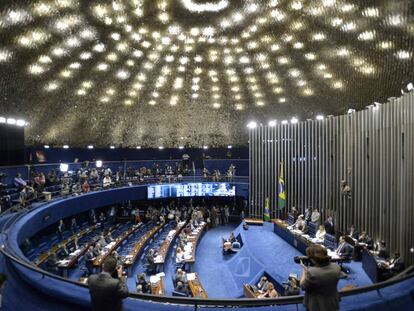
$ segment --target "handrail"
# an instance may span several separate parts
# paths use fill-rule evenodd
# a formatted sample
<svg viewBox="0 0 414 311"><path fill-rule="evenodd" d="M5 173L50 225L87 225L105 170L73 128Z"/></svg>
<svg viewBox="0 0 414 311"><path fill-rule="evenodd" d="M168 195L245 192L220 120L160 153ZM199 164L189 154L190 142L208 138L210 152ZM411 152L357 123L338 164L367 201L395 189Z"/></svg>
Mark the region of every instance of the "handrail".
<svg viewBox="0 0 414 311"><path fill-rule="evenodd" d="M129 293L129 297L132 298L161 303L179 304L183 305L212 306L242 306L246 307L251 306L264 306L281 305L302 303L303 299L303 295L289 296L267 299L242 298L236 299L218 299L210 298L206 299L190 297L162 296L151 295L147 294ZM388 280L371 285L358 288L343 292L339 292L339 296L342 297L365 293L370 291L377 290L387 287L414 277L414 266L410 266L398 275ZM37 267L27 263L7 252L3 244L0 248L0 252L9 259L33 271L52 278L75 285L87 288L85 284L62 277L43 270Z"/></svg>

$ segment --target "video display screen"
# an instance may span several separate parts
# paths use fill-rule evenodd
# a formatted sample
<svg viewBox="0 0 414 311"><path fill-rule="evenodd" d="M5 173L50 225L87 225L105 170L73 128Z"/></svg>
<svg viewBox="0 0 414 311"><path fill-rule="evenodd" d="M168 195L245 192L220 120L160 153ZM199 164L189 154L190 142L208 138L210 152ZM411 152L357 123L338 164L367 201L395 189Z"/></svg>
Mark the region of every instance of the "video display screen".
<svg viewBox="0 0 414 311"><path fill-rule="evenodd" d="M155 185L149 185L147 188L147 199L154 199L174 197L183 197L206 196L236 196L236 191L235 186L229 183L221 182L215 183L187 183L177 184Z"/></svg>

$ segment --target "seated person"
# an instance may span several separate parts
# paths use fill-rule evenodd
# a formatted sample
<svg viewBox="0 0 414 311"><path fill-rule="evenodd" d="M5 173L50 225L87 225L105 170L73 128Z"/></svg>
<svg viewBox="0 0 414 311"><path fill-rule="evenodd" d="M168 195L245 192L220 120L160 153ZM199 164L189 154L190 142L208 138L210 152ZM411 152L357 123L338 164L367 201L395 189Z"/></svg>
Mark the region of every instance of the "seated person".
<svg viewBox="0 0 414 311"><path fill-rule="evenodd" d="M48 258L46 262L46 271L47 271L54 274L59 275L58 263L58 259L56 255L57 254L52 253Z"/></svg>
<svg viewBox="0 0 414 311"><path fill-rule="evenodd" d="M104 235L103 234L100 236L100 240L99 238L98 243L102 249L108 244L105 239Z"/></svg>
<svg viewBox="0 0 414 311"><path fill-rule="evenodd" d="M25 180L23 179L22 178L20 173L17 173L14 179L14 184L16 188L20 191L25 187L26 187L27 184Z"/></svg>
<svg viewBox="0 0 414 311"><path fill-rule="evenodd" d="M223 239L223 253L225 254L231 251L232 245L232 243L228 240Z"/></svg>
<svg viewBox="0 0 414 311"><path fill-rule="evenodd" d="M291 296L298 295L300 294L299 281L294 277L289 277L288 285L287 283L285 286L285 290L284 295L287 296Z"/></svg>
<svg viewBox="0 0 414 311"><path fill-rule="evenodd" d="M187 296L189 295L188 286L184 283L180 281L178 281L174 290L177 292L185 294Z"/></svg>
<svg viewBox="0 0 414 311"><path fill-rule="evenodd" d="M304 217L303 215L299 215L296 221L291 227L292 229L302 231L304 233L306 233L307 229L306 220L305 222Z"/></svg>
<svg viewBox="0 0 414 311"><path fill-rule="evenodd" d="M248 224L244 222L243 224L243 228L244 230L248 230L249 229L249 225Z"/></svg>
<svg viewBox="0 0 414 311"><path fill-rule="evenodd" d="M92 274L93 272L93 263L95 259L94 250L93 246L90 246L87 251L84 258L85 258L85 264L89 274Z"/></svg>
<svg viewBox="0 0 414 311"><path fill-rule="evenodd" d="M269 282L266 292L265 292L257 297L260 298L275 298L279 296L279 295L275 288L274 287L273 283Z"/></svg>
<svg viewBox="0 0 414 311"><path fill-rule="evenodd" d="M94 257L98 257L101 253L101 248L99 243L96 243L95 248L94 246L93 253Z"/></svg>
<svg viewBox="0 0 414 311"><path fill-rule="evenodd" d="M389 254L388 250L386 246L386 242L383 240L381 240L377 248L377 251L375 253L379 258L380 259L387 260L389 258Z"/></svg>
<svg viewBox="0 0 414 311"><path fill-rule="evenodd" d="M269 282L266 276L262 276L258 284L257 285L257 289L261 292L263 293L267 291L269 283Z"/></svg>
<svg viewBox="0 0 414 311"><path fill-rule="evenodd" d="M355 240L358 239L359 235L359 233L356 229L356 226L355 225L351 225L351 226L347 231L347 235L353 239Z"/></svg>
<svg viewBox="0 0 414 311"><path fill-rule="evenodd" d="M340 257L346 259L350 259L352 256L352 246L345 241L345 237L343 236L341 236L339 240L339 243L337 248L335 251Z"/></svg>
<svg viewBox="0 0 414 311"><path fill-rule="evenodd" d="M176 263L182 263L186 260L185 259L184 253L180 247L177 247L176 254L176 260L175 258Z"/></svg>
<svg viewBox="0 0 414 311"><path fill-rule="evenodd" d="M326 234L325 227L322 225L320 225L318 230L315 235L315 240L318 241L322 241L323 243Z"/></svg>
<svg viewBox="0 0 414 311"><path fill-rule="evenodd" d="M78 240L76 237L75 239L67 244L67 250L71 253L75 251L79 248L78 244Z"/></svg>
<svg viewBox="0 0 414 311"><path fill-rule="evenodd" d="M107 244L111 243L113 240L111 232L110 232L105 236L105 240Z"/></svg>
<svg viewBox="0 0 414 311"><path fill-rule="evenodd" d="M65 246L64 246L58 250L56 255L58 260L62 260L66 258L69 254Z"/></svg>
<svg viewBox="0 0 414 311"><path fill-rule="evenodd" d="M77 232L78 228L76 220L76 218L72 218L71 223L71 230L74 235Z"/></svg>
<svg viewBox="0 0 414 311"><path fill-rule="evenodd" d="M151 273L155 273L156 268L155 261L156 254L154 250L155 249L150 249L147 256L146 260L147 260L148 267L148 271Z"/></svg>
<svg viewBox="0 0 414 311"><path fill-rule="evenodd" d="M393 257L386 261L381 263L379 267L381 272L382 278L384 280L388 279L398 274L404 270L405 266L405 265L401 257L399 252L395 252Z"/></svg>
<svg viewBox="0 0 414 311"><path fill-rule="evenodd" d="M112 180L111 182L111 177L108 175L106 175L103 180L103 186L104 188L108 188L111 186Z"/></svg>
<svg viewBox="0 0 414 311"><path fill-rule="evenodd" d="M181 269L177 269L175 276L175 281L176 283L181 282L185 284L189 283L188 282L187 277L185 271Z"/></svg>
<svg viewBox="0 0 414 311"><path fill-rule="evenodd" d="M139 285L141 288L142 293L146 293L147 294L151 293L151 290L149 282L146 281L146 274L144 273L138 274L136 282L137 288L137 290Z"/></svg>
<svg viewBox="0 0 414 311"><path fill-rule="evenodd" d="M232 243L236 241L236 240L235 236L233 232L231 232L229 239L230 242Z"/></svg>
<svg viewBox="0 0 414 311"><path fill-rule="evenodd" d="M136 292L139 294L143 294L142 287L142 285L137 285L136 288Z"/></svg>

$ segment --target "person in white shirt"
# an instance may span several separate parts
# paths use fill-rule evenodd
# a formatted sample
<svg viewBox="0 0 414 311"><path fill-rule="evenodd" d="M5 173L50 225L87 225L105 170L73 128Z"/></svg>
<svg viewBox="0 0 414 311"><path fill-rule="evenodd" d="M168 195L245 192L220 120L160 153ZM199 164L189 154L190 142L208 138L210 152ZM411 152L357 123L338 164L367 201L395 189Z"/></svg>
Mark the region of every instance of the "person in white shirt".
<svg viewBox="0 0 414 311"><path fill-rule="evenodd" d="M111 184L111 177L108 175L106 175L103 180L103 186L104 188L108 188Z"/></svg>
<svg viewBox="0 0 414 311"><path fill-rule="evenodd" d="M326 233L325 229L323 225L320 225L318 230L315 235L315 239L318 241L323 241Z"/></svg>
<svg viewBox="0 0 414 311"><path fill-rule="evenodd" d="M319 225L320 221L320 214L317 208L314 208L312 213L311 216L311 222L316 224Z"/></svg>
<svg viewBox="0 0 414 311"><path fill-rule="evenodd" d="M180 263L184 262L185 258L185 257L184 253L180 247L178 247L176 251L176 263Z"/></svg>

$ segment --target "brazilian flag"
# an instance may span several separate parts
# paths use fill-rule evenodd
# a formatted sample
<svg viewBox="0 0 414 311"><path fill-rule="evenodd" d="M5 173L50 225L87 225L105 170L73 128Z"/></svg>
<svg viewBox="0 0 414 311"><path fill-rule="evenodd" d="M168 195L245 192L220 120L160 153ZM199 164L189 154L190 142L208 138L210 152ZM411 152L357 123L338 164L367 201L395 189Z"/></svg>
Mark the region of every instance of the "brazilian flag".
<svg viewBox="0 0 414 311"><path fill-rule="evenodd" d="M270 221L270 201L268 197L265 200L264 217L264 221Z"/></svg>
<svg viewBox="0 0 414 311"><path fill-rule="evenodd" d="M286 201L285 184L283 170L283 162L281 162L280 165L279 185L278 200L278 209L283 209L286 205Z"/></svg>

